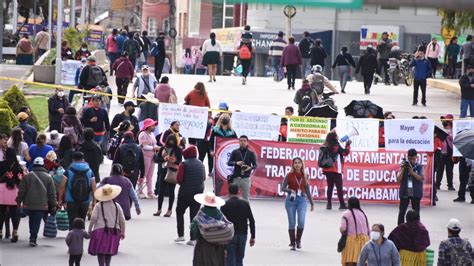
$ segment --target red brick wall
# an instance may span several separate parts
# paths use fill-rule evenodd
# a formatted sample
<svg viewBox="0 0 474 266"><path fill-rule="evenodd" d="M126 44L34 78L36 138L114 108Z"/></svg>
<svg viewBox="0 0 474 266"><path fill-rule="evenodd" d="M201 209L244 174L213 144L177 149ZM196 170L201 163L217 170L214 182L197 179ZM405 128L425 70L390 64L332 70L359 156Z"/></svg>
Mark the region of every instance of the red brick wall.
<svg viewBox="0 0 474 266"><path fill-rule="evenodd" d="M212 6L213 2L211 1L202 1L201 4L201 10L200 33L200 37L204 38L208 38L212 27Z"/></svg>
<svg viewBox="0 0 474 266"><path fill-rule="evenodd" d="M163 19L167 18L169 15L169 7L167 3L161 3L155 4L154 5L152 1L145 1L150 4L143 3L142 18L142 24L144 28L144 29L148 29L148 18L153 16L156 20L157 26L158 31L161 31L163 28Z"/></svg>

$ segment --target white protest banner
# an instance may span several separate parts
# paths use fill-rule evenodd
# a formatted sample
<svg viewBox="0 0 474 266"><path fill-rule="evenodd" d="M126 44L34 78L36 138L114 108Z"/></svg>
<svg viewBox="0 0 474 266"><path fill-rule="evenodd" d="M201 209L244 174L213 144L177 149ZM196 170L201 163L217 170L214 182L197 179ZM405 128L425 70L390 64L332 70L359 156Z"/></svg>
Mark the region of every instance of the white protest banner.
<svg viewBox="0 0 474 266"><path fill-rule="evenodd" d="M77 69L81 66L81 62L80 61L72 60L61 61L61 84L64 85L75 85L75 77Z"/></svg>
<svg viewBox="0 0 474 266"><path fill-rule="evenodd" d="M379 137L379 121L376 119L364 118L359 119L337 119L337 124L336 131L341 139L346 135L353 135L348 137L352 142L351 146L351 150L358 151L378 151L379 147L378 143Z"/></svg>
<svg viewBox="0 0 474 266"><path fill-rule="evenodd" d="M202 139L204 138L208 120L208 107L200 107L185 105L172 104L164 103L159 103L159 121L158 125L160 134L170 128L170 124L174 121L180 121L180 132L184 137Z"/></svg>
<svg viewBox="0 0 474 266"><path fill-rule="evenodd" d="M384 120L385 144L385 149L392 151L406 151L413 148L420 152L422 151L431 152L434 150L434 123L432 120L424 119L393 119L393 120Z"/></svg>
<svg viewBox="0 0 474 266"><path fill-rule="evenodd" d="M453 140L460 131L470 129L474 129L474 120L471 120L466 119L462 120L453 120ZM458 149L453 145L453 156L462 156Z"/></svg>
<svg viewBox="0 0 474 266"><path fill-rule="evenodd" d="M281 120L280 116L275 115L261 114L238 112L234 112L232 115L232 124L233 128L238 136L245 135L250 139L257 140L268 140L277 141L279 136L280 120Z"/></svg>

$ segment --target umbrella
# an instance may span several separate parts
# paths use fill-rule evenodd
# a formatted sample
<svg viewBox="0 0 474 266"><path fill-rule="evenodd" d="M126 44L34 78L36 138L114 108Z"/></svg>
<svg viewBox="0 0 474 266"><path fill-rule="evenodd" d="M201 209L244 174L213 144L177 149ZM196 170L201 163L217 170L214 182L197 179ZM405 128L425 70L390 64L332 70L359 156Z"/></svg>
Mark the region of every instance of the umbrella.
<svg viewBox="0 0 474 266"><path fill-rule="evenodd" d="M448 135L448 133L439 127L437 126L435 126L434 130L434 134L438 137L443 140L445 140Z"/></svg>
<svg viewBox="0 0 474 266"><path fill-rule="evenodd" d="M318 117L333 118L337 118L338 112L328 105L322 105L320 106L316 106L311 108L304 116Z"/></svg>
<svg viewBox="0 0 474 266"><path fill-rule="evenodd" d="M474 130L464 130L456 134L454 141L454 145L465 158L474 159Z"/></svg>
<svg viewBox="0 0 474 266"><path fill-rule="evenodd" d="M379 106L375 104L368 100L360 100L362 101L353 100L349 105L344 108L346 115L347 116L351 116L355 118L370 118L368 117L382 119L384 118L383 113L383 109Z"/></svg>

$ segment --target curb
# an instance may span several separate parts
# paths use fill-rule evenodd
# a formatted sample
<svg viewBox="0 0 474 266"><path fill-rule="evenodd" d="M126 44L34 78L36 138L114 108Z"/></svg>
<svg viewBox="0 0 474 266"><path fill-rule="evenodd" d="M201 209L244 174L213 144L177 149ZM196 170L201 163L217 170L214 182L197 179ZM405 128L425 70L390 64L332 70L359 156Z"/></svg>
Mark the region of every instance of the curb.
<svg viewBox="0 0 474 266"><path fill-rule="evenodd" d="M459 85L457 82L453 82L449 80L429 79L427 80L427 84L430 88L431 87L444 90L455 94L459 96L461 96L461 90Z"/></svg>

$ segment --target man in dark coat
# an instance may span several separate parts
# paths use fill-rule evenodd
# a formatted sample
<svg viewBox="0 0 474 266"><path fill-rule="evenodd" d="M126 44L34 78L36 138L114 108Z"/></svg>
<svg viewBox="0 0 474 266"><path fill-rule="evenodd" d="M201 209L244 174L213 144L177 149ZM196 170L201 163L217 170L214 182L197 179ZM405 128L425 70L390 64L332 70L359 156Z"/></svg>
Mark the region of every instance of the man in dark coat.
<svg viewBox="0 0 474 266"><path fill-rule="evenodd" d="M119 147L112 162L122 164L124 172L124 176L130 179L135 190L138 178L143 179L145 172L144 159L142 150L139 145L135 141L133 132L129 131L124 133L123 139L123 143Z"/></svg>
<svg viewBox="0 0 474 266"><path fill-rule="evenodd" d="M130 121L131 125L133 125L133 130L132 130L135 136L138 136L139 131L139 127L138 120L133 114L135 111L135 107L138 107L131 101L126 101L124 105L124 111L121 113L116 114L112 121L111 126L112 129L118 127L120 123L126 120ZM116 133L114 130L110 130L109 134L110 134L111 139L115 134Z"/></svg>
<svg viewBox="0 0 474 266"><path fill-rule="evenodd" d="M164 40L165 36L164 32L159 32L158 36L155 41L152 45L152 52L154 50L153 49L157 49L157 53L154 59L155 59L155 64L154 69L155 67L155 73L154 73L157 80L160 80L162 73L166 55L165 44Z"/></svg>
<svg viewBox="0 0 474 266"><path fill-rule="evenodd" d="M364 84L365 94L370 94L370 90L373 80L374 74L376 71L378 66L377 63L377 59L374 50L370 45L368 48L367 46L367 51L361 56L358 62L356 69L356 74L360 72L362 73Z"/></svg>
<svg viewBox="0 0 474 266"><path fill-rule="evenodd" d="M55 94L48 99L49 126L49 131L57 130L58 132L62 133L61 128L61 121L66 109L69 105L69 101L68 100L65 96L64 90L60 88L56 88L56 90Z"/></svg>
<svg viewBox="0 0 474 266"><path fill-rule="evenodd" d="M323 67L324 68L325 63L325 59L327 56L327 54L325 50L322 46L322 41L319 39L317 39L314 44L310 51L311 61L311 66L319 65Z"/></svg>

